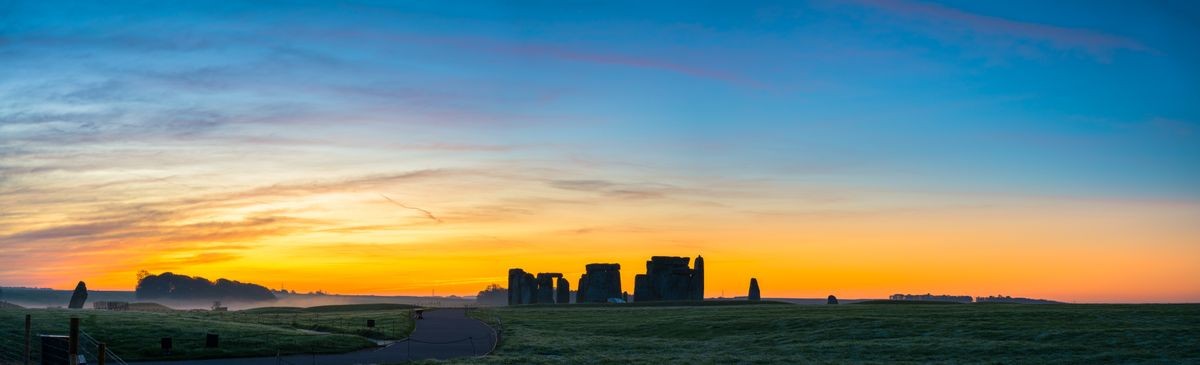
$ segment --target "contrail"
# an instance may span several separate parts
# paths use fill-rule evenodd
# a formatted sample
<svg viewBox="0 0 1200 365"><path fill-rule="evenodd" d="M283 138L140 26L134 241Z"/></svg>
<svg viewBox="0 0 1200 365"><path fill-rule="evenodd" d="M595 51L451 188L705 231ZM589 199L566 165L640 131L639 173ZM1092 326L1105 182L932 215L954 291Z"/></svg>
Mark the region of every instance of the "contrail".
<svg viewBox="0 0 1200 365"><path fill-rule="evenodd" d="M402 203L394 200L382 194L379 194L381 197L394 204L404 208L421 212L424 215L428 218L437 222L438 223L442 223L442 220L437 217L427 210L416 207L409 206Z"/></svg>

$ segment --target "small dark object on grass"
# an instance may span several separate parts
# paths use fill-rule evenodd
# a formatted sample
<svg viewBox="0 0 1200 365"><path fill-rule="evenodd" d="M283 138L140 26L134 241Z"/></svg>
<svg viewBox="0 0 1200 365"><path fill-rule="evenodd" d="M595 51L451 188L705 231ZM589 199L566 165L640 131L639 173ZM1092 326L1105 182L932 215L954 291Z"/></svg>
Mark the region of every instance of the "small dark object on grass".
<svg viewBox="0 0 1200 365"><path fill-rule="evenodd" d="M827 300L827 304L838 304L838 299L833 295L829 295Z"/></svg>

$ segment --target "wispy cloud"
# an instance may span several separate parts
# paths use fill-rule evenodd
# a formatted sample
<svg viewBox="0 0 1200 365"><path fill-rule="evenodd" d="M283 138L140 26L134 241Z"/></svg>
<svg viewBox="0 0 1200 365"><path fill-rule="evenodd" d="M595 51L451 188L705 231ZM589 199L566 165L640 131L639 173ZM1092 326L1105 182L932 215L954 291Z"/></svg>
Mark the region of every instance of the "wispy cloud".
<svg viewBox="0 0 1200 365"><path fill-rule="evenodd" d="M881 10L895 16L941 26L950 26L958 30L991 36L1017 38L1040 42L1059 49L1071 49L1082 50L1100 59L1107 59L1116 50L1144 51L1153 50L1134 39L1081 28L1072 28L1014 20L970 12L932 3L909 0L855 0L857 3ZM931 33L944 33L948 29L944 27L930 28Z"/></svg>
<svg viewBox="0 0 1200 365"><path fill-rule="evenodd" d="M551 180L546 183L555 188L567 190L600 193L607 197L618 199L649 199L664 198L674 193L683 193L685 189L661 183L646 184L621 183L605 180Z"/></svg>
<svg viewBox="0 0 1200 365"><path fill-rule="evenodd" d="M332 31L309 29L294 29L288 32L292 34L299 32L308 36L339 40L352 39L361 40L366 39L387 41L399 45L417 45L437 47L450 47L477 53L500 55L525 59L543 59L663 71L686 76L723 82L731 85L755 89L768 89L768 85L751 77L735 72L696 65L678 61L600 49L595 47L588 48L540 42L523 41L517 42L481 36L460 36L454 37L392 32Z"/></svg>

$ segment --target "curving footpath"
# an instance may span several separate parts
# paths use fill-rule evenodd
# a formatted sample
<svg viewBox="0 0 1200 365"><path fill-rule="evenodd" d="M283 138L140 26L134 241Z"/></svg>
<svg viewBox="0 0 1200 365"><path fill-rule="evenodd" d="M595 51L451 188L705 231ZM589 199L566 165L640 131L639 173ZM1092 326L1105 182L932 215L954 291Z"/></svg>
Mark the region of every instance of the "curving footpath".
<svg viewBox="0 0 1200 365"><path fill-rule="evenodd" d="M416 326L408 339L398 341L385 347L338 354L295 355L263 357L143 362L129 362L138 365L277 365L281 364L300 365L344 365L394 363L422 359L445 359L487 355L494 347L497 340L494 331L484 323L466 316L465 309L441 309L424 311L424 319L415 321Z"/></svg>

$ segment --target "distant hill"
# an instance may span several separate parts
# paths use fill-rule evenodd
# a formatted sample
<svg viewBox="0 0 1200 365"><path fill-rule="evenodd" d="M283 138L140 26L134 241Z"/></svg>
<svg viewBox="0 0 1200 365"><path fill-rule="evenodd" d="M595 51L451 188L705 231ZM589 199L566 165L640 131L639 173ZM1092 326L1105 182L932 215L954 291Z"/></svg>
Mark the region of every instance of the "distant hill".
<svg viewBox="0 0 1200 365"><path fill-rule="evenodd" d="M168 272L156 275L145 273L141 274L134 294L138 300L219 300L242 301L260 301L276 299L275 295L267 288L261 285L250 283L244 283L221 278L214 281L210 281L202 277L194 277Z"/></svg>

